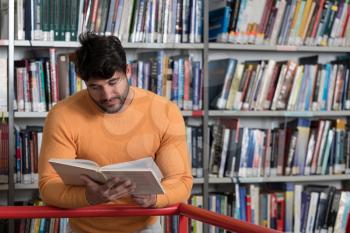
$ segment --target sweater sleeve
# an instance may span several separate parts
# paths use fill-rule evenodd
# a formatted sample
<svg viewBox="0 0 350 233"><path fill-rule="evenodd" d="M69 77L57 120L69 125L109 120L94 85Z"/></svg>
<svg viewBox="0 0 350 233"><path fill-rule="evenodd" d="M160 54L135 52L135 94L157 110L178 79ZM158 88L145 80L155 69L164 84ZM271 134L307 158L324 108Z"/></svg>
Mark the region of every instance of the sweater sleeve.
<svg viewBox="0 0 350 233"><path fill-rule="evenodd" d="M186 132L183 117L176 105L172 103L170 107L167 115L170 120L162 138L160 147L156 154L156 161L162 172L164 177L162 184L165 190L165 194L161 195L157 195L157 200L156 207L162 207L181 202L186 202L190 196L193 182L193 179L191 174L190 161L186 139Z"/></svg>
<svg viewBox="0 0 350 233"><path fill-rule="evenodd" d="M55 171L49 163L48 160L52 158L67 159L74 159L76 156L77 146L76 142L77 138L70 129L68 122L64 117L63 111L58 111L55 107L48 115L45 122L41 149L39 159L39 189L41 197L45 203L51 205L63 208L77 208L89 205L85 197L85 188L81 187L64 185L64 184Z"/></svg>

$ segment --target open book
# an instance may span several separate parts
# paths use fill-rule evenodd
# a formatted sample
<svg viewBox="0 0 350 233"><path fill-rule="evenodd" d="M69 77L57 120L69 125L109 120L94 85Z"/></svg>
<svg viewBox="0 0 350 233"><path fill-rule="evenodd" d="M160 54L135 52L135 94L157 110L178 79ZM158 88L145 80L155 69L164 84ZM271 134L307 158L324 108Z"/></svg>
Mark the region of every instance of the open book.
<svg viewBox="0 0 350 233"><path fill-rule="evenodd" d="M100 183L105 183L109 178L116 177L127 178L136 184L136 191L132 194L165 194L160 182L163 177L159 168L151 157L141 159L122 163L108 165L101 167L93 161L80 159L50 159L49 162L62 179L65 184L70 185L84 185L84 182L80 179L80 175L86 175Z"/></svg>

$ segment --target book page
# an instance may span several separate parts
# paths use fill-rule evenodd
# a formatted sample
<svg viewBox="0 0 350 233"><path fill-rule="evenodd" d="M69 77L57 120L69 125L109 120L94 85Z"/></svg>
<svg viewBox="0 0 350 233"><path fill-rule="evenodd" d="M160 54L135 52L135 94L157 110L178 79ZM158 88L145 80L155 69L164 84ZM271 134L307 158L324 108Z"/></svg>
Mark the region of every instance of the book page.
<svg viewBox="0 0 350 233"><path fill-rule="evenodd" d="M78 159L50 159L49 161L51 164L54 163L64 164L77 167L82 167L90 169L97 170L99 169L99 165L96 163L90 160Z"/></svg>
<svg viewBox="0 0 350 233"><path fill-rule="evenodd" d="M150 157L140 159L131 161L115 164L107 165L103 167L100 169L101 171L120 170L132 170L145 169L152 170L155 174L158 179L162 179L164 177L163 176L159 168L152 158Z"/></svg>
<svg viewBox="0 0 350 233"><path fill-rule="evenodd" d="M164 191L159 180L156 175L152 170L140 169L132 170L128 169L130 170L117 170L119 171L107 170L109 171L104 170L103 173L107 178L119 177L123 179L130 179L136 186L136 188L133 194L164 194Z"/></svg>
<svg viewBox="0 0 350 233"><path fill-rule="evenodd" d="M77 163L58 160L51 160L53 159L49 160L49 161L52 166L61 178L63 182L67 185L85 185L83 181L80 178L81 175L86 175L97 182L101 183L105 183L106 182L106 178L102 173L98 171L98 168L97 168L91 164L81 163Z"/></svg>

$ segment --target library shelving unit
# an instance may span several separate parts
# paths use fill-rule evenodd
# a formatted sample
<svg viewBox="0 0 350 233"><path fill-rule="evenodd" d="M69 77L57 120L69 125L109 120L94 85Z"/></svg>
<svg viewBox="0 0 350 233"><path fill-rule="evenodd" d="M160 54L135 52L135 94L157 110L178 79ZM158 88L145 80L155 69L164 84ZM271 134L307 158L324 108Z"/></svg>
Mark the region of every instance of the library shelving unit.
<svg viewBox="0 0 350 233"><path fill-rule="evenodd" d="M248 125L253 121L257 124L264 124L272 120L287 121L288 119L301 118L320 119L342 117L350 117L350 111L244 111L212 110L209 105L209 79L208 66L209 60L234 57L241 61L263 59L285 60L290 58L294 59L302 56L318 54L328 60L336 55L350 52L350 47L327 47L264 45L245 45L221 43L209 43L209 19L209 0L204 0L203 25L203 43L166 43L162 44L152 43L124 43L123 45L128 52L143 50L180 50L184 51L195 50L201 52L203 80L203 109L199 111L183 111L183 116L201 118L203 130L203 177L194 179L195 188L199 188L200 192L203 196L203 207L209 210L209 193L217 191L222 187L226 190L227 186L230 192L235 192L235 184L239 183L246 184L283 183L339 183L350 180L350 175L288 176L239 178L239 177L212 178L209 173L210 139L209 128L210 120L224 118L239 118ZM24 57L23 51L29 50L54 48L65 51L72 51L80 46L78 42L14 40L15 8L14 1L9 1L8 40L0 40L0 52L4 48L8 62L8 111L3 115L8 118L9 132L9 183L0 185L0 193L8 193L5 202L12 206L17 198L32 198L30 191L37 191L37 184L15 184L13 177L15 164L15 149L14 126L18 125L37 124L42 125L48 113L44 112L14 112L14 105L14 61ZM208 228L204 225L204 232L208 232ZM10 233L14 230L10 223Z"/></svg>

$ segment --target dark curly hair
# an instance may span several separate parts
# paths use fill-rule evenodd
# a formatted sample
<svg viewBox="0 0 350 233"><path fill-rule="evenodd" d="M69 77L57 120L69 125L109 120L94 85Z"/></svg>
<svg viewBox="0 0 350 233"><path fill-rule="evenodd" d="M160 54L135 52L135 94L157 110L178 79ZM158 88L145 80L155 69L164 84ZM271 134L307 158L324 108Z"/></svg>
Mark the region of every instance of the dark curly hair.
<svg viewBox="0 0 350 233"><path fill-rule="evenodd" d="M77 73L81 78L82 80L87 81L92 78L97 79L107 79L111 78L116 71L126 73L126 69L127 65L126 60L126 55L124 49L121 44L120 40L114 36L104 36L98 35L92 32L88 32L80 34L79 39L81 46L75 53L75 68Z"/></svg>

